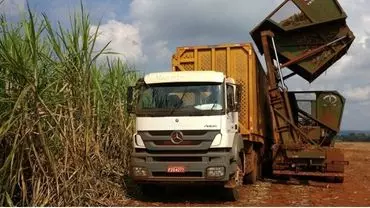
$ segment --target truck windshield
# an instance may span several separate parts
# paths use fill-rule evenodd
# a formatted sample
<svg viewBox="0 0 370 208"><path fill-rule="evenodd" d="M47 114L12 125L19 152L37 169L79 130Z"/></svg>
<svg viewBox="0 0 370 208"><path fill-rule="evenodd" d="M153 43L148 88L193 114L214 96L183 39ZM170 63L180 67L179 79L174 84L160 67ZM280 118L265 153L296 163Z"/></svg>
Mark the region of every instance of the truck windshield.
<svg viewBox="0 0 370 208"><path fill-rule="evenodd" d="M196 84L188 83L176 83L176 85L172 84L165 84L147 85L140 90L139 99L136 110L137 116L187 116L218 115L223 114L224 104L223 89L221 83L210 83L204 84L194 83Z"/></svg>

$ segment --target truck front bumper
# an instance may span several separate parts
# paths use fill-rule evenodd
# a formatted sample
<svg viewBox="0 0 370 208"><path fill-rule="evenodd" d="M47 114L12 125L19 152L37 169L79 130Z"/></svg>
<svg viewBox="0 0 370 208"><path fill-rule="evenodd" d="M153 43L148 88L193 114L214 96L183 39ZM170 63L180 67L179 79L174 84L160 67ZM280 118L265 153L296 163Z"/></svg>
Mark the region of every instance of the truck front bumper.
<svg viewBox="0 0 370 208"><path fill-rule="evenodd" d="M186 154L164 154L141 152L135 152L132 154L131 165L131 175L134 181L138 183L154 183L182 184L197 183L195 184L203 183L216 184L214 183L224 184L229 181L231 175L236 172L236 164L233 160L233 156L231 152L227 151L223 152L209 152L201 154L194 154L190 153ZM211 177L207 176L207 168L212 167L224 167L224 175L219 177ZM168 173L168 167L183 167L186 171L179 173ZM134 173L134 168L139 168L145 172L144 176L139 176Z"/></svg>

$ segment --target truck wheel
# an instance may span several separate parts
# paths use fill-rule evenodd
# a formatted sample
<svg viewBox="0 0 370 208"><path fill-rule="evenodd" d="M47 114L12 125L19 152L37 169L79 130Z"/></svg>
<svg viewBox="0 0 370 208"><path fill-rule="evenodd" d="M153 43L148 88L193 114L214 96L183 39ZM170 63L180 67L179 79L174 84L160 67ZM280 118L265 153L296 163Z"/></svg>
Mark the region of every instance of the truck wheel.
<svg viewBox="0 0 370 208"><path fill-rule="evenodd" d="M140 189L143 195L144 196L149 197L158 196L159 194L163 194L164 190L164 187L159 186L155 184L142 184L141 186L140 184Z"/></svg>
<svg viewBox="0 0 370 208"><path fill-rule="evenodd" d="M236 162L237 166L237 169L231 180L232 180L232 185L230 186L225 185L225 200L230 201L236 201L239 199L239 195L238 188L243 185L243 176L244 176L242 164L240 157L239 156Z"/></svg>
<svg viewBox="0 0 370 208"><path fill-rule="evenodd" d="M268 178L273 176L273 170L272 166L273 168L272 156L270 156L267 154L265 155L268 155L265 161L261 162L261 177L266 177Z"/></svg>
<svg viewBox="0 0 370 208"><path fill-rule="evenodd" d="M253 161L253 164L254 166L252 171L244 176L243 180L244 184L252 184L256 183L256 182L260 176L261 172L261 166L259 156L255 150L253 150L251 155L252 155L254 163Z"/></svg>
<svg viewBox="0 0 370 208"><path fill-rule="evenodd" d="M237 201L239 198L239 192L237 188L225 188L225 200L230 201Z"/></svg>

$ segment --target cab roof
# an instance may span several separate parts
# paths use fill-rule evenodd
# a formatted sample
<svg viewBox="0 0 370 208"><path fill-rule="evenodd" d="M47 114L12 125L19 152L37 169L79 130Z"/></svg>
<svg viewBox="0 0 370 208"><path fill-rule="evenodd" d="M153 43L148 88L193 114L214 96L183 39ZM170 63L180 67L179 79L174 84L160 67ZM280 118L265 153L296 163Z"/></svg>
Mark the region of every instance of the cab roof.
<svg viewBox="0 0 370 208"><path fill-rule="evenodd" d="M220 83L224 82L225 78L224 74L222 72L208 71L182 71L178 72L167 72L151 73L145 76L144 80L146 84L157 84L164 83L185 82L209 82Z"/></svg>

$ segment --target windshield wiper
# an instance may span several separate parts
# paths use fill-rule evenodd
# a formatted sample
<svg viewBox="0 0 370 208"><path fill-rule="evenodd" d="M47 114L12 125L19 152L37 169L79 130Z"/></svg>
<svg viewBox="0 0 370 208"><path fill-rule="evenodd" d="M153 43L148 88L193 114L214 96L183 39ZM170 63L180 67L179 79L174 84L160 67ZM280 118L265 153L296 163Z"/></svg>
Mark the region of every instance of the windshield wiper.
<svg viewBox="0 0 370 208"><path fill-rule="evenodd" d="M216 106L217 104L218 106L218 101L217 103L218 99L213 99L213 101L214 101L211 109L210 110L210 111L214 111L213 110Z"/></svg>
<svg viewBox="0 0 370 208"><path fill-rule="evenodd" d="M211 109L210 110L210 111L214 111L213 110L217 103L214 103Z"/></svg>
<svg viewBox="0 0 370 208"><path fill-rule="evenodd" d="M187 92L187 88L186 88L180 100L179 101L179 105L173 108L170 113L169 116L172 116L174 112L182 106L183 100L184 97Z"/></svg>

